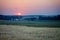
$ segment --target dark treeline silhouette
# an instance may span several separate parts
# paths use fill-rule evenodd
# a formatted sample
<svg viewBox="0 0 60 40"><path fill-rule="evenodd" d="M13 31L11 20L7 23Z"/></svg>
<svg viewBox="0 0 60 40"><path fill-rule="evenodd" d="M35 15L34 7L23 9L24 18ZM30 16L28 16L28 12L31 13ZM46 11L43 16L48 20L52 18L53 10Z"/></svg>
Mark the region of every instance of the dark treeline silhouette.
<svg viewBox="0 0 60 40"><path fill-rule="evenodd" d="M41 20L60 20L60 15L50 16L38 15L34 15L26 16L28 15L24 16L15 16L17 15L13 16L9 16L5 15L0 15L0 20L25 20L30 21L28 20L33 21L38 20L36 21Z"/></svg>
<svg viewBox="0 0 60 40"><path fill-rule="evenodd" d="M43 17L44 16L39 16L39 20L60 20L60 15L55 15L57 16L45 16Z"/></svg>
<svg viewBox="0 0 60 40"><path fill-rule="evenodd" d="M19 16L12 16L0 15L0 20L10 20L21 19L23 17Z"/></svg>

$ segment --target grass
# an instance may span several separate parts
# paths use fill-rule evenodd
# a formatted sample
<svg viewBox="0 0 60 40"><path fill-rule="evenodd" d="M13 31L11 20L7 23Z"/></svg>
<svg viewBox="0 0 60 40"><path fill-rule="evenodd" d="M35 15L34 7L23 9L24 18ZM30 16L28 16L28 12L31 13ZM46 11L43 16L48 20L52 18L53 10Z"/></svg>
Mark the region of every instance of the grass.
<svg viewBox="0 0 60 40"><path fill-rule="evenodd" d="M35 21L10 21L4 20L0 20L0 25L18 25L23 26L36 27L60 27L60 21L56 20L57 21L52 20L48 20L47 22L47 20Z"/></svg>
<svg viewBox="0 0 60 40"><path fill-rule="evenodd" d="M60 28L43 28L39 27L41 28L31 27L22 26L10 25L0 25L0 40L60 40Z"/></svg>

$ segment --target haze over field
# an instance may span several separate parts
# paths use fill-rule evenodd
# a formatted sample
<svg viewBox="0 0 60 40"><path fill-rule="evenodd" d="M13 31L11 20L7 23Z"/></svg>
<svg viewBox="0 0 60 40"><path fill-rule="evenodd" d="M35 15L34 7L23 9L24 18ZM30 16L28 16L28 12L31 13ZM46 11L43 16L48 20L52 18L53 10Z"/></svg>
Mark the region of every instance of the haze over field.
<svg viewBox="0 0 60 40"><path fill-rule="evenodd" d="M18 15L18 13L22 14L23 15L55 15L60 14L60 0L0 0L0 15Z"/></svg>

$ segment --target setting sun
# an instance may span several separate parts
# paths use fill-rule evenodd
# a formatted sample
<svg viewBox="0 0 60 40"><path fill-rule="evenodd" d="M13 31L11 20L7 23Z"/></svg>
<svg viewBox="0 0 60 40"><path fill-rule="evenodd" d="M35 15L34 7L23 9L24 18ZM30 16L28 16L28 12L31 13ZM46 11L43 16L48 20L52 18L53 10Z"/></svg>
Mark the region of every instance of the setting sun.
<svg viewBox="0 0 60 40"><path fill-rule="evenodd" d="M17 13L17 15L22 15L22 13Z"/></svg>

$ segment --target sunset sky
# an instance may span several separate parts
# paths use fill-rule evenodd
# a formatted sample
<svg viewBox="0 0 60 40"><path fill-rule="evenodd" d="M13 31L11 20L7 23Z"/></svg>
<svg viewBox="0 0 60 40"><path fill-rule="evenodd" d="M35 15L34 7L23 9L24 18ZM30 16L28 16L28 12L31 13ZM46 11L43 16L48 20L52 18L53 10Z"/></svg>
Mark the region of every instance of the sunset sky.
<svg viewBox="0 0 60 40"><path fill-rule="evenodd" d="M16 14L21 13L21 15L55 15L60 14L60 0L0 0L0 15L18 15Z"/></svg>

